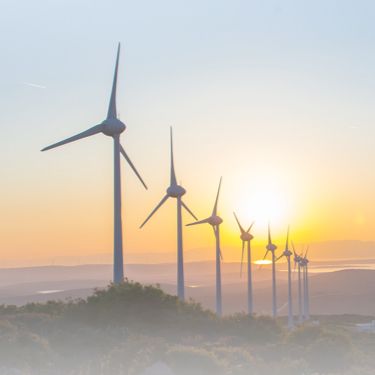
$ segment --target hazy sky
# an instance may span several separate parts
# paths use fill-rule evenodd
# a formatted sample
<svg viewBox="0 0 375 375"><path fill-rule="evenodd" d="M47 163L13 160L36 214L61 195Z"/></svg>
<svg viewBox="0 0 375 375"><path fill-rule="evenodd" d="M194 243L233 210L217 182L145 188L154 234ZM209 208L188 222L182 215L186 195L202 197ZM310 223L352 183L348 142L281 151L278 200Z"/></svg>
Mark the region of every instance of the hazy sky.
<svg viewBox="0 0 375 375"><path fill-rule="evenodd" d="M139 225L164 194L169 180L169 125L174 127L177 176L188 192L184 200L201 219L211 212L219 178L224 176L219 209L223 218L223 252L226 259L238 259L238 254L224 249L239 245L237 229L232 213L235 209L245 226L255 219L254 232L258 244L265 243L266 220L270 217L276 241L281 247L288 222L296 243L347 238L375 240L375 169L374 127L375 67L375 3L371 1L274 1L164 0L154 1L36 0L30 1L0 0L0 38L1 52L0 119L2 134L0 141L1 195L0 264L8 258L52 258L64 255L88 255L112 252L112 141L102 134L46 153L38 152L43 147L101 122L107 112L117 41L123 42L119 78L118 108L122 120L128 125L121 141L151 189L146 192L124 162L123 171L125 253L175 251L175 201L169 201L141 231ZM213 257L214 238L209 226L185 228L185 248L202 252L202 258Z"/></svg>

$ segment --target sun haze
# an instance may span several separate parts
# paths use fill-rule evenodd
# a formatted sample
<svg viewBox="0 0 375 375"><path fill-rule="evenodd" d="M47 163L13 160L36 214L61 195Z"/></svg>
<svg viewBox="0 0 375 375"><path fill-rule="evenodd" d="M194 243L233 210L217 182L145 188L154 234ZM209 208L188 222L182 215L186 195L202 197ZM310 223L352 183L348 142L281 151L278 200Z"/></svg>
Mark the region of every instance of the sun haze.
<svg viewBox="0 0 375 375"><path fill-rule="evenodd" d="M222 226L223 252L226 260L239 260L230 249L238 246L238 233L233 210L249 225L254 220L254 245L263 249L266 243L266 223L270 222L275 242L282 248L288 224L296 244L334 240L375 240L373 228L375 176L370 161L375 159L373 93L375 72L373 38L375 27L371 15L375 10L373 2L363 0L361 7L349 2L314 1L310 3L247 1L191 1L183 5L171 1L119 4L116 12L102 2L45 2L37 0L29 4L10 2L3 5L0 17L3 53L1 94L3 134L0 140L2 177L1 192L0 265L38 264L64 261L69 258L73 262L112 261L112 228L113 173L111 141L103 137L94 137L45 153L38 152L42 147L84 130L102 120L107 108L118 40L124 45L119 67L118 110L121 120L128 126L121 141L150 188L146 193L126 164L123 168L124 263L136 259L133 254L146 254L141 260L163 261L176 252L175 206L169 201L141 231L139 226L169 185L169 127L173 124L177 180L188 190L184 200L200 219L211 213L219 177L224 176L219 210L224 222ZM184 244L187 260L214 258L211 228L184 228ZM356 38L350 38L349 30L355 30ZM184 223L192 219L184 214Z"/></svg>

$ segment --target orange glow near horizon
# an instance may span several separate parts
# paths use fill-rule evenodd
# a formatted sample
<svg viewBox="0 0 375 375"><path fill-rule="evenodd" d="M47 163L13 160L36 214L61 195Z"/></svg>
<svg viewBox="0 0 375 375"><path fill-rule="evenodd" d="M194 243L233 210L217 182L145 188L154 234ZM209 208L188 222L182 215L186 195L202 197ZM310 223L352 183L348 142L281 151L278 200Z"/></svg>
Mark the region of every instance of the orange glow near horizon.
<svg viewBox="0 0 375 375"><path fill-rule="evenodd" d="M165 194L170 180L170 126L173 126L175 167L178 181L187 190L182 200L201 220L211 214L220 175L223 179L218 212L224 220L220 230L224 261L236 261L241 255L241 242L233 210L246 228L254 221L254 260L263 258L267 243L267 222L271 225L272 240L278 248L277 253L283 249L288 225L295 246L312 243L311 257L321 241L375 241L375 173L371 162L375 160L374 135L373 81L362 77L373 77L372 40L368 36L373 26L355 28L360 43L348 43L348 35L332 24L342 25L343 12L333 12L329 22L322 23L320 32L311 33L311 12L301 12L300 33L294 31L295 11L273 12L261 2L240 2L249 11L238 12L237 6L211 8L200 2L186 8L155 6L147 19L141 2L117 2L131 11L113 13L113 7L107 9L111 17L103 17L104 8L93 9L92 17L86 18L87 7L75 8L76 25L66 33L63 6L49 8L54 32L13 22L11 17L3 17L10 31L4 40L7 57L0 91L2 95L1 121L4 125L0 141L1 165L0 204L0 265L57 263L66 256L85 264L102 253L111 261L113 249L113 141L103 135L90 137L41 154L41 148L78 133L102 121L108 108L117 42L127 43L120 57L118 75L117 110L127 129L121 136L121 143L149 188L145 190L125 161L121 160L124 257L125 265L145 253L142 259L162 262L176 259L176 202L171 198L140 231L139 226ZM211 227L204 225L183 228L185 261L214 259L216 246ZM354 12L344 12L350 22L362 20L363 7L352 6ZM37 26L45 23L45 14L33 5L30 9ZM20 26L27 41L17 49ZM129 17L129 22L114 22L112 17ZM138 15L144 24L139 33L132 32L139 23ZM76 57L67 65L61 53ZM327 54L327 40L337 47ZM82 13L91 25L82 28ZM176 26L174 35L169 35L170 21ZM184 211L183 224L193 219ZM130 35L129 42L112 38ZM48 58L41 59L38 51L47 51ZM332 257L322 249L318 257ZM11 14L19 9L8 5ZM104 22L105 27L93 27L99 22ZM54 43L55 35L62 36L58 43ZM226 43L222 43L221 32L225 33ZM261 21L265 15L270 23Z"/></svg>
<svg viewBox="0 0 375 375"><path fill-rule="evenodd" d="M99 150L106 158L97 172L98 166L87 167L87 161L79 158L79 146L46 155L40 163L46 163L40 178L43 183L28 178L28 191L23 189L25 182L18 177L8 190L19 199L17 204L11 199L4 201L2 208L7 219L0 228L1 246L1 265L60 263L64 257L72 257L72 263L86 263L99 259L112 260L113 221L111 159L106 150ZM368 199L371 189L364 190L360 197L345 191L336 191L334 184L312 185L304 176L305 184L297 184L292 171L284 170L282 179L275 168L267 171L268 179L256 171L250 179L244 181L239 171L232 169L225 170L219 204L219 213L224 220L220 230L224 261L240 261L241 246L238 228L233 215L234 210L245 228L254 221L252 242L255 260L263 258L267 241L267 222L271 223L272 239L280 251L284 248L287 226L291 225L291 239L296 245L329 240L374 239L371 223L375 220L375 216ZM168 183L168 152L165 152L165 159L156 166L162 173L155 182L151 177L150 191L144 192L129 171L123 168L123 186L124 262L128 263L140 260L155 262L175 261L176 245L176 202L172 198L160 209L143 229L139 230L139 225L160 200ZM188 191L183 200L201 220L210 214L215 196L218 179L215 172L205 177L206 165L202 162L194 173L181 166L180 154L176 153L178 171L184 178L184 185ZM185 261L214 259L214 237L209 224L183 228ZM184 225L192 220L185 211L183 218ZM88 149L95 148L96 144L82 144ZM146 170L146 174L154 176L155 172ZM318 257L325 257L324 253L320 252ZM315 254L312 246L311 257ZM76 152L76 162L72 156Z"/></svg>
<svg viewBox="0 0 375 375"><path fill-rule="evenodd" d="M66 162L67 167L74 172L69 186L61 185L61 178L56 173L48 184L23 193L19 187L12 189L21 196L20 205L14 206L11 201L2 204L8 220L1 226L1 252L2 264L20 264L26 260L31 264L59 263L62 257L73 257L77 263L91 262L93 258L104 259L110 263L112 258L112 190L111 171L107 164L102 170L106 173L96 181L95 170L86 170L80 174L73 168L80 167L78 162L72 167L71 162ZM224 261L240 261L241 246L238 228L233 215L234 210L245 228L255 221L252 231L253 237L254 260L263 258L267 241L267 222L271 223L272 239L280 251L284 248L287 225L291 224L291 238L296 245L333 239L352 239L366 232L371 240L370 218L374 216L370 206L358 208L358 199L350 200L341 194L326 193L328 197L318 190L314 191L303 185L299 185L300 191L296 191L293 184L283 184L280 178L273 182L254 175L254 183L240 184L241 176L235 176L236 171L231 171L223 180L223 187L219 203L219 213L224 219L221 232ZM149 261L147 254L154 254L152 262L175 261L176 241L175 200L170 199L141 231L139 225L163 195L169 172L164 172L156 186L148 192L143 192L134 179L124 181L124 204L123 211L124 233L124 262ZM187 261L214 259L214 237L209 224L192 227L184 227L184 248ZM186 186L189 190L184 200L199 218L204 218L211 211L216 188L214 179L208 176L209 184ZM88 178L94 188L85 194L76 193L86 189ZM345 202L347 209L337 216L341 202ZM183 220L185 224L192 220L185 212ZM183 180L195 182L194 176L189 175ZM64 159L64 152L60 151L59 158ZM130 174L126 170L124 179Z"/></svg>

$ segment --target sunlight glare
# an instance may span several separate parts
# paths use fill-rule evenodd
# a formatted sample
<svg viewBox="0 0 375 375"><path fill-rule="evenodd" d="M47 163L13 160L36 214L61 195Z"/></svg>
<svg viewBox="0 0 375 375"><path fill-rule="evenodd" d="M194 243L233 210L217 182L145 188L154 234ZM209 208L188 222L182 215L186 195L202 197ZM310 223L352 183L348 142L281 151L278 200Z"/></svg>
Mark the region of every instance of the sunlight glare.
<svg viewBox="0 0 375 375"><path fill-rule="evenodd" d="M268 221L274 224L280 224L288 220L287 215L287 199L283 195L281 191L274 191L270 189L264 189L258 191L251 197L249 202L247 206L247 210L251 216L255 221L261 225L267 225Z"/></svg>
<svg viewBox="0 0 375 375"><path fill-rule="evenodd" d="M268 265L272 264L272 261L270 260L264 259L260 259L262 260L258 260L254 261L254 264L257 265Z"/></svg>

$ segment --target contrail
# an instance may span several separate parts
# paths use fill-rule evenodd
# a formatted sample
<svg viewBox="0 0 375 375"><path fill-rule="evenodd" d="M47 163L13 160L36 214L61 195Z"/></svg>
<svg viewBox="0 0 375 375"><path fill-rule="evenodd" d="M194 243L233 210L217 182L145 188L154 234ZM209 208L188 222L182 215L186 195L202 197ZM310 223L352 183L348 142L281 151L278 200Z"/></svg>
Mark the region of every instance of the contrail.
<svg viewBox="0 0 375 375"><path fill-rule="evenodd" d="M23 84L28 86L40 89L45 89L48 87L34 83L28 82L23 82Z"/></svg>

